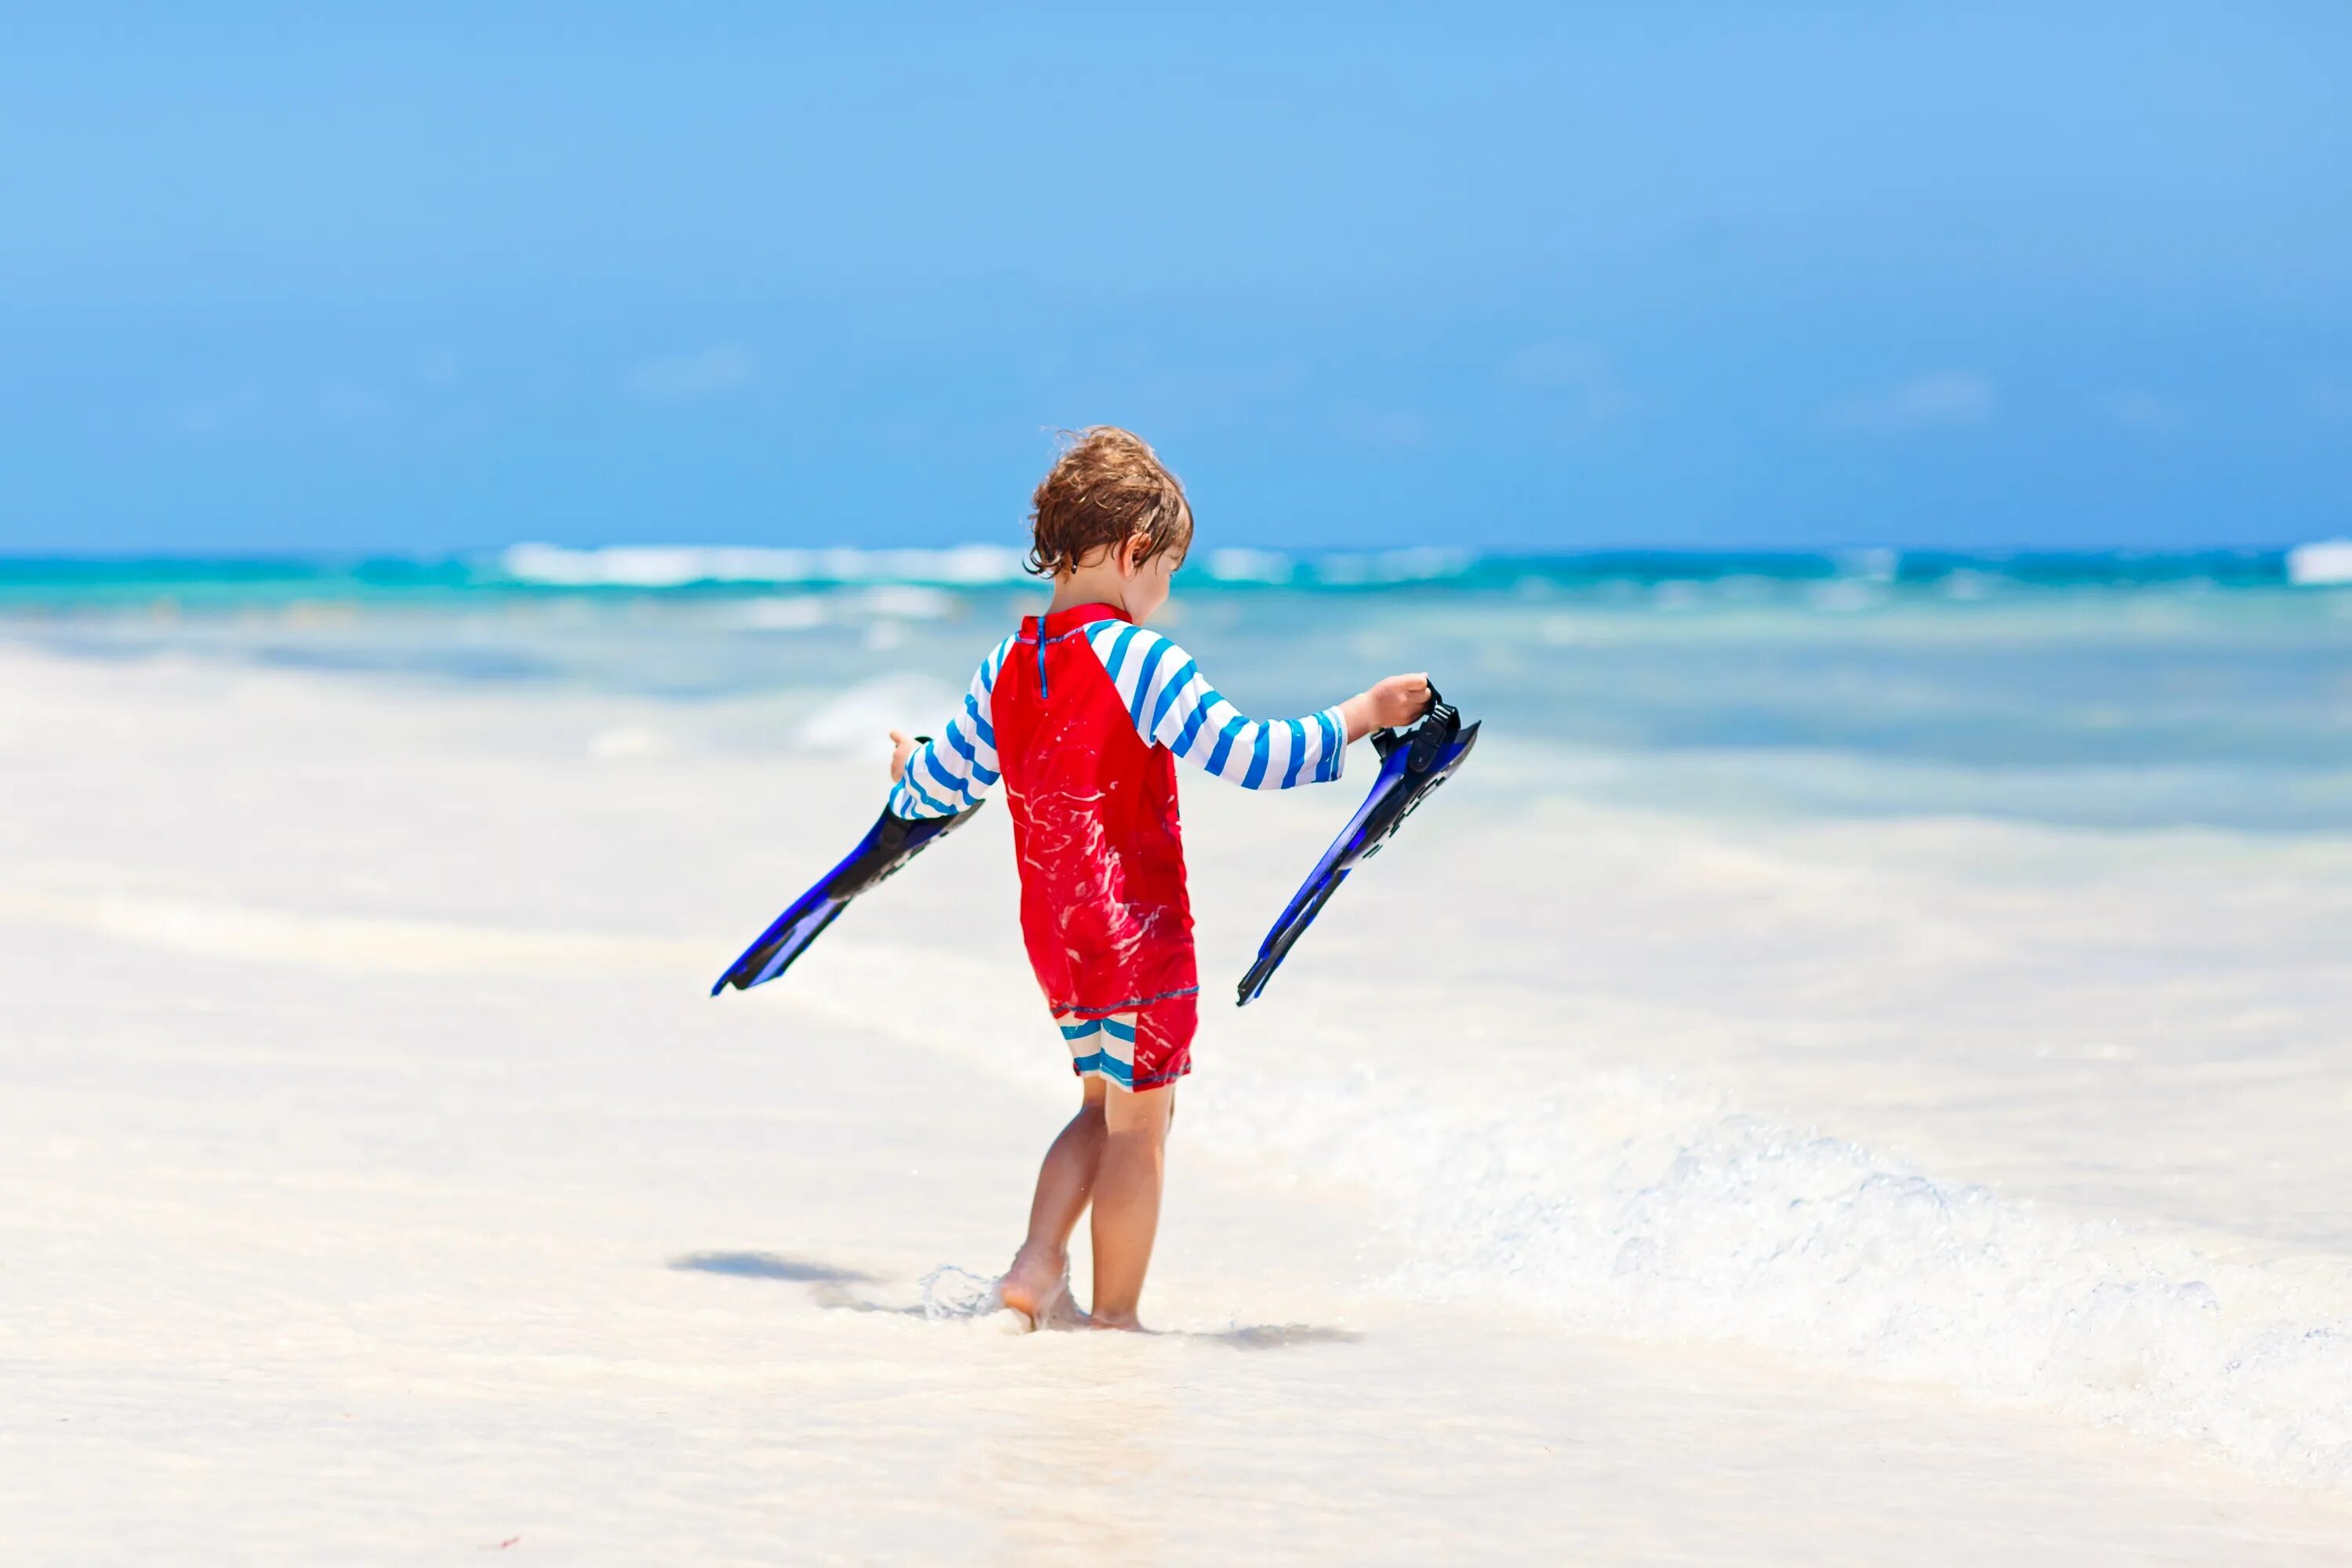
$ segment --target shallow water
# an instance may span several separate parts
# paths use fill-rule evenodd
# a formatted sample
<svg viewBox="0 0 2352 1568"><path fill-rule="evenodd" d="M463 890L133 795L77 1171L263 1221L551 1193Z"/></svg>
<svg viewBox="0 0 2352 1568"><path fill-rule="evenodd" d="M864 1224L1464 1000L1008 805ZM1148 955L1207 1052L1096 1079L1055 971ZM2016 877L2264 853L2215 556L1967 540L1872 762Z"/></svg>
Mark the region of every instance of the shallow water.
<svg viewBox="0 0 2352 1568"><path fill-rule="evenodd" d="M1256 1006L1208 1008L1184 1136L1267 1184L1327 1184L1370 1205L1381 1242L1348 1289L1675 1344L1702 1340L2129 1430L2283 1482L2352 1488L2352 591L2255 570L2053 574L1870 560L1799 573L1475 571L1391 584L1180 583L1171 631L1251 710L1303 710L1393 667L1423 666L1488 731L1475 765L1321 921ZM487 951L519 967L724 960L851 837L876 804L879 731L934 722L980 653L1034 597L996 581L803 584L437 586L359 594L257 592L18 595L0 630L104 673L187 683L175 745L249 732L239 692L354 692L350 735L328 728L207 807L253 826L236 894L76 873L77 845L109 837L108 861L169 863L190 805L154 800L130 824L70 792L16 818L49 858L8 890L19 919L228 961L441 973ZM1011 865L987 818L882 894L780 987L720 1006L797 1006L1011 1083L1055 1071L1010 928ZM1219 993L1356 795L1354 785L1267 801L1190 782L1185 800L1206 977ZM19 757L62 756L111 722L103 701L0 711ZM397 716L479 761L464 787L370 729ZM1007 912L950 943L919 917L940 906ZM614 945L546 945L549 923Z"/></svg>

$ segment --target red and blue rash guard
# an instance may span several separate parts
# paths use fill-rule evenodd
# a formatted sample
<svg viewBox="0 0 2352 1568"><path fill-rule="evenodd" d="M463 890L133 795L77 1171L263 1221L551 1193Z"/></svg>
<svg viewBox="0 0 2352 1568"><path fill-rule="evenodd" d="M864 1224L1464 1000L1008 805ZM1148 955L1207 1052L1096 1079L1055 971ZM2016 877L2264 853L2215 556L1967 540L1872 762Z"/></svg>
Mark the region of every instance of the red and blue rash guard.
<svg viewBox="0 0 2352 1568"><path fill-rule="evenodd" d="M1107 605L1091 605L1030 618L982 663L960 711L935 740L918 748L888 802L903 817L942 816L975 805L1003 779L1013 822L1025 945L1038 982L1055 1014L1099 1019L1198 991L1173 763L1180 758L1220 778L1254 789L1284 788L1339 778L1347 742L1339 708L1288 721L1250 721L1209 685L1181 648Z"/></svg>

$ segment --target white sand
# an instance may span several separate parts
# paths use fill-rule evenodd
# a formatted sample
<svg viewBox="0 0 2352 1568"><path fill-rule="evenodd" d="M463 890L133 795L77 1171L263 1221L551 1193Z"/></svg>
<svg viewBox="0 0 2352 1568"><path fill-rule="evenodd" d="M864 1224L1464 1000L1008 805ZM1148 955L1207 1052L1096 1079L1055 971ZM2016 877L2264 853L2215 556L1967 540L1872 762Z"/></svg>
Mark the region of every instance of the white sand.
<svg viewBox="0 0 2352 1568"><path fill-rule="evenodd" d="M709 1002L709 978L871 816L876 766L785 754L752 704L686 708L499 690L460 693L180 666L69 664L0 650L0 1560L15 1563L431 1563L499 1549L559 1562L1557 1560L1702 1563L2352 1562L2341 1321L2347 1310L2342 973L2352 859L2333 847L2159 835L2128 840L1958 824L1759 828L1555 805L1534 839L1507 845L1466 786L1335 908L1256 1008L1222 1005L1245 953L1345 803L1187 793L1211 1005L1178 1124L1170 1217L1146 1310L1162 1336L1012 1335L992 1317L924 1315L924 1277L992 1272L1015 1240L1034 1160L1074 1094L1018 956L1000 812L863 906L782 984ZM950 904L980 914L969 941L929 922Z"/></svg>

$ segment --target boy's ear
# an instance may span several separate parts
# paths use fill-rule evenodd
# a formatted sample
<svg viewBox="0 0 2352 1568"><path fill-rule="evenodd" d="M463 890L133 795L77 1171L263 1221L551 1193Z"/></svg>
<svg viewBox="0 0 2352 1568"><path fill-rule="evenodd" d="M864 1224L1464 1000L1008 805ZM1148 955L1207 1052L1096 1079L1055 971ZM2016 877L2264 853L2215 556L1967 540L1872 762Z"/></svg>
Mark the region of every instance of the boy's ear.
<svg viewBox="0 0 2352 1568"><path fill-rule="evenodd" d="M1122 575L1132 575L1140 570L1150 550L1151 542L1149 534L1138 532L1129 536L1122 553Z"/></svg>

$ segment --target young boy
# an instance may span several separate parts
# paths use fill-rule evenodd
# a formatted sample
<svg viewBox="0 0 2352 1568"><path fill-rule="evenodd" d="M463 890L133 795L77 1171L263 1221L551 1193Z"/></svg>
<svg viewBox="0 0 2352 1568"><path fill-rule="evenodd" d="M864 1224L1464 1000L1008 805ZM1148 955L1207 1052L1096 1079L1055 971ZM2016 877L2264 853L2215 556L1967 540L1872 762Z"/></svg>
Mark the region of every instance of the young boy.
<svg viewBox="0 0 2352 1568"><path fill-rule="evenodd" d="M1412 722L1431 700L1425 675L1400 675L1308 718L1249 721L1207 683L1181 647L1139 626L1168 599L1171 576L1192 546L1192 519L1181 486L1141 439L1123 429L1097 426L1077 436L1034 492L1029 569L1055 584L1046 614L1024 619L982 663L960 712L927 744L893 731L891 810L908 817L944 816L977 804L1002 777L1012 814L1026 952L1082 1081L1083 1105L1050 1147L1038 1177L1026 1237L1000 1286L1002 1300L1034 1323L1133 1329L1160 1210L1164 1149L1177 1079L1190 1071L1198 985L1177 807L1175 759L1248 789L1275 789L1339 779L1347 745L1374 730ZM1090 1314L1079 1312L1067 1293L1067 1241L1091 1201L1094 1271Z"/></svg>

